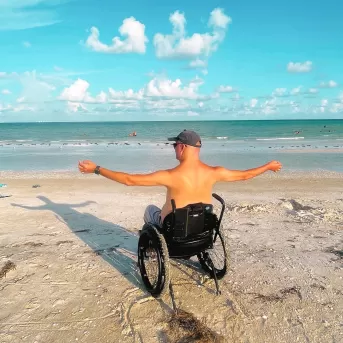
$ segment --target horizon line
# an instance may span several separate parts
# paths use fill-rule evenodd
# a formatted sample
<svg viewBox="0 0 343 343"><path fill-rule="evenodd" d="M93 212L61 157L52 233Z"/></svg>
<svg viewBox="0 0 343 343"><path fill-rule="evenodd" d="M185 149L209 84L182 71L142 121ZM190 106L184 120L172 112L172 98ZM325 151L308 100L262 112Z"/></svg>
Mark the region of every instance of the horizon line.
<svg viewBox="0 0 343 343"><path fill-rule="evenodd" d="M302 118L298 119L215 119L193 120L128 120L122 120L110 121L106 120L102 121L40 121L18 122L0 122L0 124L33 124L56 123L122 123L155 122L213 122L236 121L319 121L332 120L343 121L343 118L305 118L301 119Z"/></svg>

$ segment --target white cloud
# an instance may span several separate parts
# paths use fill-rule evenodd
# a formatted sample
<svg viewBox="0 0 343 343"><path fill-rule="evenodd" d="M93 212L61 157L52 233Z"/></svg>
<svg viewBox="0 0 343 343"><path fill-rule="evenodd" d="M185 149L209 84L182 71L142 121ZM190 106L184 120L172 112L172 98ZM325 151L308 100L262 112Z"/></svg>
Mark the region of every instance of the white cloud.
<svg viewBox="0 0 343 343"><path fill-rule="evenodd" d="M343 112L343 103L335 103L331 105L330 112L332 113L338 113Z"/></svg>
<svg viewBox="0 0 343 343"><path fill-rule="evenodd" d="M211 15L209 21L209 26L214 26L212 27L226 29L227 25L232 22L231 18L227 16L224 14L222 9L218 8L215 8L211 13Z"/></svg>
<svg viewBox="0 0 343 343"><path fill-rule="evenodd" d="M318 89L314 88L311 88L307 91L311 94L317 94L318 93Z"/></svg>
<svg viewBox="0 0 343 343"><path fill-rule="evenodd" d="M158 112L177 111L184 111L188 109L191 109L191 105L187 100L187 99L157 99L152 100L148 98L144 101L143 105L144 109L151 111Z"/></svg>
<svg viewBox="0 0 343 343"><path fill-rule="evenodd" d="M7 95L12 94L10 93L12 92L7 89L3 89L1 92L2 94Z"/></svg>
<svg viewBox="0 0 343 343"><path fill-rule="evenodd" d="M39 85L44 87L50 90L55 90L55 86L48 83L44 81L42 81L40 76L35 70L33 71L27 71L22 74L23 75L18 75L22 82L25 81L34 81L38 83ZM32 87L32 84L29 85Z"/></svg>
<svg viewBox="0 0 343 343"><path fill-rule="evenodd" d="M0 0L0 30L20 30L51 25L58 23L60 20L56 9L59 4L67 2L71 0L7 0L9 1Z"/></svg>
<svg viewBox="0 0 343 343"><path fill-rule="evenodd" d="M88 112L88 108L85 105L85 103L107 103L107 93L101 92L94 98L90 95L88 91L90 84L86 81L81 79L77 79L73 84L65 88L57 99L67 101L67 106L68 112L74 112L72 113L81 112Z"/></svg>
<svg viewBox="0 0 343 343"><path fill-rule="evenodd" d="M86 106L84 104L75 102L69 102L68 101L67 106L69 112L75 112L73 113L80 112L88 112L88 110Z"/></svg>
<svg viewBox="0 0 343 343"><path fill-rule="evenodd" d="M276 88L274 92L271 94L276 97L281 97L288 96L287 89L285 88Z"/></svg>
<svg viewBox="0 0 343 343"><path fill-rule="evenodd" d="M185 28L186 20L184 14L177 11L170 15L169 20L173 27L173 32L169 35L165 35L161 33L155 34L153 42L155 47L157 58L195 58L201 56L209 56L211 52L216 51L220 42L224 39L227 27L227 25L231 22L231 18L225 15L222 9L216 8L211 13L208 25L214 29L211 33L194 33L192 36L186 37Z"/></svg>
<svg viewBox="0 0 343 343"><path fill-rule="evenodd" d="M0 103L0 113L8 112L9 111L13 110L13 107L10 105L4 105Z"/></svg>
<svg viewBox="0 0 343 343"><path fill-rule="evenodd" d="M63 68L62 68L58 66L55 66L53 67L55 71L59 72L63 71Z"/></svg>
<svg viewBox="0 0 343 343"><path fill-rule="evenodd" d="M307 61L303 63L299 62L289 62L287 66L287 68L288 72L293 73L306 73L311 71L312 69L312 63L311 61Z"/></svg>
<svg viewBox="0 0 343 343"><path fill-rule="evenodd" d="M105 92L101 91L95 98L93 102L98 103L106 103L108 98L107 94Z"/></svg>
<svg viewBox="0 0 343 343"><path fill-rule="evenodd" d="M237 93L230 99L234 101L239 101L241 99L241 95L240 97L239 93Z"/></svg>
<svg viewBox="0 0 343 343"><path fill-rule="evenodd" d="M138 101L145 101L149 99L152 101L157 101L161 98L172 99L186 99L193 100L200 99L203 97L197 93L198 89L204 81L198 77L190 81L187 85L182 85L180 78L174 81L164 78L159 78L155 77L143 88L136 92L131 89L124 91L117 91L111 88L110 87L108 93L102 92L95 97L92 97L88 91L90 86L90 84L85 80L79 79L63 90L58 98L60 100L72 102L93 103L105 103L128 104L132 104Z"/></svg>
<svg viewBox="0 0 343 343"><path fill-rule="evenodd" d="M125 53L137 53L144 54L146 50L145 42L148 42L148 38L145 35L145 25L136 20L134 17L130 17L123 20L123 24L119 29L120 35L127 38L122 40L118 37L113 37L111 45L107 45L99 41L99 35L100 37L99 30L95 27L91 27L91 33L87 39L86 46L93 50L97 52L110 53L116 54Z"/></svg>
<svg viewBox="0 0 343 343"><path fill-rule="evenodd" d="M298 95L302 92L301 91L302 86L298 86L298 87L292 89L290 93L292 95Z"/></svg>
<svg viewBox="0 0 343 343"><path fill-rule="evenodd" d="M217 90L220 93L230 93L234 91L234 88L231 86L227 85L227 86L222 85L218 87Z"/></svg>
<svg viewBox="0 0 343 343"><path fill-rule="evenodd" d="M98 112L101 107L101 112L107 111L111 112L125 111L123 112L134 111L148 111L155 114L172 113L184 113L188 115L187 111L194 112L192 115L201 111L204 104L202 101L211 99L211 97L198 94L198 89L203 83L202 78L196 77L187 83L183 85L180 79L172 80L161 77L153 77L144 87L137 91L132 89L124 90L116 90L109 88L108 92L100 92L97 96L93 97L89 92L90 84L85 80L79 79L64 89L58 97L58 100L65 101L69 112L89 112L94 111L94 107L88 106L88 104L101 104L105 106L98 107ZM195 100L203 100L198 102Z"/></svg>
<svg viewBox="0 0 343 343"><path fill-rule="evenodd" d="M122 102L116 103L111 106L110 111L116 110L120 109L119 110L127 111L138 110L141 108L139 103L134 101L130 101L132 102Z"/></svg>
<svg viewBox="0 0 343 343"><path fill-rule="evenodd" d="M64 89L61 94L59 98L59 99L74 102L86 101L90 96L88 92L87 91L89 87L89 83L87 81L80 79L76 80L71 86Z"/></svg>
<svg viewBox="0 0 343 343"><path fill-rule="evenodd" d="M197 93L198 88L201 84L200 80L196 79L191 81L188 86L182 86L182 83L180 79L177 79L174 81L166 79L162 79L154 78L147 84L145 91L146 96L151 97L157 97L178 98L197 99L202 97Z"/></svg>
<svg viewBox="0 0 343 343"><path fill-rule="evenodd" d="M322 99L321 101L320 112L323 112L321 113L325 112L326 108L328 105L328 100L326 99Z"/></svg>
<svg viewBox="0 0 343 343"><path fill-rule="evenodd" d="M275 105L267 103L266 103L262 106L261 107L261 113L269 115L267 114L273 114L277 112L277 109Z"/></svg>
<svg viewBox="0 0 343 343"><path fill-rule="evenodd" d="M198 58L197 59L190 61L189 66L189 68L194 69L206 68L207 66L207 62Z"/></svg>
<svg viewBox="0 0 343 343"><path fill-rule="evenodd" d="M15 112L21 112L26 111L33 112L37 109L33 106L32 106L25 104L20 104L17 106L12 108L12 111Z"/></svg>
<svg viewBox="0 0 343 343"><path fill-rule="evenodd" d="M12 76L17 78L23 87L21 92L20 97L25 97L25 102L29 102L32 103L48 101L53 100L52 92L57 88L54 85L42 80L41 76L35 71L27 71L22 74ZM10 74L13 75L14 73Z"/></svg>
<svg viewBox="0 0 343 343"><path fill-rule="evenodd" d="M326 99L322 99L321 102L321 106L325 106L323 107L327 106L328 102L328 100Z"/></svg>
<svg viewBox="0 0 343 343"><path fill-rule="evenodd" d="M4 72L0 72L0 79L11 79L18 78L19 76L19 74L15 72L10 73Z"/></svg>
<svg viewBox="0 0 343 343"><path fill-rule="evenodd" d="M141 100L143 97L143 90L139 90L138 92L135 92L131 89L130 89L126 91L116 91L111 88L109 89L110 99L130 99Z"/></svg>
<svg viewBox="0 0 343 343"><path fill-rule="evenodd" d="M16 101L17 103L21 103L25 102L25 97L20 97L19 98L18 97Z"/></svg>
<svg viewBox="0 0 343 343"><path fill-rule="evenodd" d="M328 81L330 82L321 82L320 85L321 88L334 88L338 86L338 83L332 80Z"/></svg>
<svg viewBox="0 0 343 343"><path fill-rule="evenodd" d="M258 100L254 98L252 99L251 99L250 103L250 107L253 108L255 108L256 104L257 106Z"/></svg>
<svg viewBox="0 0 343 343"><path fill-rule="evenodd" d="M22 43L24 47L29 48L31 47L31 43L27 41L25 41Z"/></svg>
<svg viewBox="0 0 343 343"><path fill-rule="evenodd" d="M189 83L190 86L193 87L197 88L204 84L204 80L196 75Z"/></svg>
<svg viewBox="0 0 343 343"><path fill-rule="evenodd" d="M187 116L199 116L199 113L192 111L188 111L187 114Z"/></svg>
<svg viewBox="0 0 343 343"><path fill-rule="evenodd" d="M299 104L295 103L291 103L290 106L291 104L291 109L292 113L296 113L300 112L300 109Z"/></svg>
<svg viewBox="0 0 343 343"><path fill-rule="evenodd" d="M107 94L103 91L94 97L91 96L88 91L90 84L86 81L82 79L78 79L70 86L65 88L57 99L76 103L94 103L92 104L106 103L108 99ZM67 106L72 107L72 104ZM81 109L78 106L77 109Z"/></svg>
<svg viewBox="0 0 343 343"><path fill-rule="evenodd" d="M53 5L51 4L56 5L62 2L67 2L64 0L14 0L10 1L2 0L0 3L0 9L5 10L7 9L12 10L16 10L24 8L30 8L34 7L38 5L46 5L44 6Z"/></svg>

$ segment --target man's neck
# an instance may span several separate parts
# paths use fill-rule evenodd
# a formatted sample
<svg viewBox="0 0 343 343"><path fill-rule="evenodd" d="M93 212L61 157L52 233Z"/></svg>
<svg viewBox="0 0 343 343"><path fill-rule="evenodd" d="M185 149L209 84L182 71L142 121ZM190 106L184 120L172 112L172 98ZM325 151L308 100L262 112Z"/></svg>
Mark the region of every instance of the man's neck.
<svg viewBox="0 0 343 343"><path fill-rule="evenodd" d="M200 161L201 160L197 157L190 157L186 159L185 159L181 161L180 160L180 165L191 165L198 164Z"/></svg>

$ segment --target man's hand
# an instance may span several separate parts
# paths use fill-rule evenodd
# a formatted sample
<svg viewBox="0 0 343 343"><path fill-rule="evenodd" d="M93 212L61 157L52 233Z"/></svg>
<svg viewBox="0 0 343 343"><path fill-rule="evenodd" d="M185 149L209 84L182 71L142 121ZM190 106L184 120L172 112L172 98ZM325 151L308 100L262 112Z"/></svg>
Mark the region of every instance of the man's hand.
<svg viewBox="0 0 343 343"><path fill-rule="evenodd" d="M79 163L78 167L80 172L83 173L94 173L95 167L96 169L96 164L93 162L89 160L85 160L83 161L79 161Z"/></svg>
<svg viewBox="0 0 343 343"><path fill-rule="evenodd" d="M272 171L277 172L281 170L282 166L282 164L278 161L272 161L267 164L269 170Z"/></svg>

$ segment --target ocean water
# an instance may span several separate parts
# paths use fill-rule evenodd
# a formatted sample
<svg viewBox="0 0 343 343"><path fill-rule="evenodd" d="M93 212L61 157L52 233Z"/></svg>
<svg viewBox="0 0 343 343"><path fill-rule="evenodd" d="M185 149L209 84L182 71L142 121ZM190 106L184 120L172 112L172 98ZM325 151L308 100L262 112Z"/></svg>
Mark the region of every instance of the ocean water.
<svg viewBox="0 0 343 343"><path fill-rule="evenodd" d="M203 145L201 156L204 161L213 165L222 165L231 169L245 169L255 167L273 159L279 159L283 164L285 170L320 170L343 171L343 120L284 120L282 121L251 121L147 122L40 123L26 123L0 124L0 170L26 171L30 170L69 171L77 170L77 160L90 159L111 169L132 172L147 172L164 168L171 168L177 164L172 146L167 144L167 137L175 136L184 129L195 130L201 135ZM129 132L137 131L137 137L129 137Z"/></svg>

